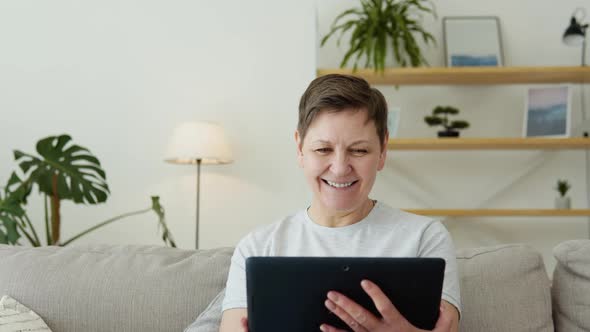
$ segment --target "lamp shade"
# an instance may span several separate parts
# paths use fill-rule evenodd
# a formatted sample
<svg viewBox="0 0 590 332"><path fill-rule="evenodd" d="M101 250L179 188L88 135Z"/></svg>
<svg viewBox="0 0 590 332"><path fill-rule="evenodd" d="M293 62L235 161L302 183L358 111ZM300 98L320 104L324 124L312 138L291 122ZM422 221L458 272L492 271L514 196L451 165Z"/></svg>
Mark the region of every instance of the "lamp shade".
<svg viewBox="0 0 590 332"><path fill-rule="evenodd" d="M565 31L563 37L563 42L568 45L575 46L582 45L585 37L585 27L588 26L583 26L579 23L577 21L575 17L571 17L570 24Z"/></svg>
<svg viewBox="0 0 590 332"><path fill-rule="evenodd" d="M202 164L224 164L232 162L232 154L228 139L223 128L217 124L206 122L186 122L176 127L168 144L165 161L178 164L195 164L200 160Z"/></svg>

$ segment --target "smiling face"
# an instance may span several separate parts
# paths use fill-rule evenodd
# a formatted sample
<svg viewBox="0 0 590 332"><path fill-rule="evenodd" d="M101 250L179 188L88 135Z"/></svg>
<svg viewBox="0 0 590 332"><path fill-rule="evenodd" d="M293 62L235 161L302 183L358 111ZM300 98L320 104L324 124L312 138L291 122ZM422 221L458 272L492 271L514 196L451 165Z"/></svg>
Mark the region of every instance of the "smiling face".
<svg viewBox="0 0 590 332"><path fill-rule="evenodd" d="M302 141L298 131L295 135L298 149L298 160L313 193L313 199L312 206L329 215L353 212L363 207L373 186L377 172L383 168L386 157L386 150L379 140L374 121L367 121L367 114L366 110L345 109L337 112L322 111L315 117Z"/></svg>

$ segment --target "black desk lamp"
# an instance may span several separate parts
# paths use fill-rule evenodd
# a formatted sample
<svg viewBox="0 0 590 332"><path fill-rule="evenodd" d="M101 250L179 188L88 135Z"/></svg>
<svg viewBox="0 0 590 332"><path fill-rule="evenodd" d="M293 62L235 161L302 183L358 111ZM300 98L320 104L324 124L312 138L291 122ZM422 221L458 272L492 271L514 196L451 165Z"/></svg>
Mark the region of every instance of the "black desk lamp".
<svg viewBox="0 0 590 332"><path fill-rule="evenodd" d="M563 41L566 45L573 46L577 46L582 45L582 54L581 65L585 67L586 35L586 31L590 24L584 24L580 22L585 18L586 14L585 10L581 8L577 8L572 15L570 22L570 24L565 31L563 35ZM576 16L579 12L582 14L581 18L577 18Z"/></svg>

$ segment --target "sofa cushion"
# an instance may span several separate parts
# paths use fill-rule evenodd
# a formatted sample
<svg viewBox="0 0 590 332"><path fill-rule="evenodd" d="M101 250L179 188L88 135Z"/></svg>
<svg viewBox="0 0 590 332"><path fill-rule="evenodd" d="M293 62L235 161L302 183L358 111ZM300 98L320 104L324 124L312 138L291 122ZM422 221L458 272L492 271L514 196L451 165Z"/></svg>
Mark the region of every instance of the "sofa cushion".
<svg viewBox="0 0 590 332"><path fill-rule="evenodd" d="M26 331L47 332L51 332L51 331L40 316L33 311L9 296L5 295L0 300L0 332L21 332Z"/></svg>
<svg viewBox="0 0 590 332"><path fill-rule="evenodd" d="M590 240L573 240L562 243L555 247L553 251L554 255L557 260L557 264L553 274L553 281L552 296L554 308L554 317L556 330L562 332L585 331L590 331Z"/></svg>
<svg viewBox="0 0 590 332"><path fill-rule="evenodd" d="M227 248L197 251L151 246L117 246L97 245L77 247L48 247L34 248L0 245L0 294L7 294L17 299L39 314L52 330L63 332L96 331L142 332L157 331L181 331L190 324L224 286L233 249Z"/></svg>
<svg viewBox="0 0 590 332"><path fill-rule="evenodd" d="M550 284L541 255L526 245L502 245L500 246L458 250L457 256L460 278L462 303L463 311L460 323L460 331L553 331Z"/></svg>

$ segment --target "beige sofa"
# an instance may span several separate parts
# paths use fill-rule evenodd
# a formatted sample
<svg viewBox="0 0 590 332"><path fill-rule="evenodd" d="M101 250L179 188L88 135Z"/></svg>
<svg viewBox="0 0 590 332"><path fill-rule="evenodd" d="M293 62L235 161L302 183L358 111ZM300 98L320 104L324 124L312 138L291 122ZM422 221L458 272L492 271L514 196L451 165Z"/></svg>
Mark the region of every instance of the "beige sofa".
<svg viewBox="0 0 590 332"><path fill-rule="evenodd" d="M26 248L0 245L0 295L8 295L37 312L54 332L116 331L120 332L183 331L201 313L223 288L232 252L231 248L195 251L151 246L98 246ZM554 273L555 279L552 288L539 254L526 245L511 245L461 250L457 252L461 281L463 308L461 331L554 331L554 321L559 331L590 331L590 241L581 240L564 243L555 249L559 262ZM214 305L202 317L202 327L193 326L192 331L209 331L219 317L219 308Z"/></svg>

